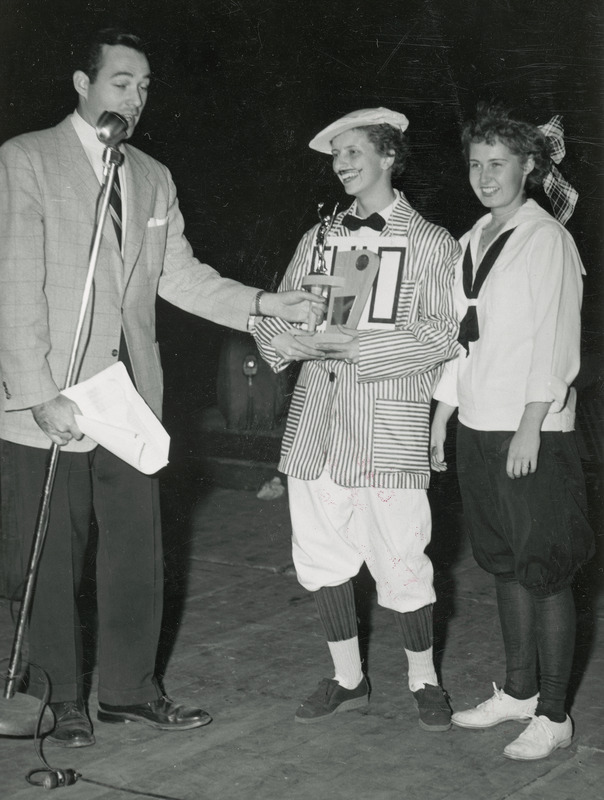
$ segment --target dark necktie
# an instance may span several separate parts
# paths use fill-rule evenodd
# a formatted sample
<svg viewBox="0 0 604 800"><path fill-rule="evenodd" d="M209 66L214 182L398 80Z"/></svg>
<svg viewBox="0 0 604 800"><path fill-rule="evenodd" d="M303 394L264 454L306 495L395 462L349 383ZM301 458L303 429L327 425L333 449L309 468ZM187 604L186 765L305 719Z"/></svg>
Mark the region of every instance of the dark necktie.
<svg viewBox="0 0 604 800"><path fill-rule="evenodd" d="M122 240L122 210L121 189L118 172L116 169L115 174L115 178L110 196L110 203L109 208L118 243L121 252Z"/></svg>
<svg viewBox="0 0 604 800"><path fill-rule="evenodd" d="M356 231L363 227L368 227L374 230L379 231L383 230L385 225L385 221L378 213L374 213L365 219L359 218L351 214L346 214L342 221L343 225L349 229L349 230Z"/></svg>
<svg viewBox="0 0 604 800"><path fill-rule="evenodd" d="M118 172L115 170L115 177L110 196L110 202L109 209L120 250L122 245L122 212L121 189ZM136 385L132 366L127 347L123 330L122 328L120 338L118 360L123 363L134 385Z"/></svg>
<svg viewBox="0 0 604 800"><path fill-rule="evenodd" d="M463 261L463 285L465 296L470 300L476 300L480 290L490 271L500 254L505 244L515 229L510 229L498 237L490 246L484 256L473 280L473 264L470 249L470 243L468 242ZM460 324L458 341L466 350L466 356L469 355L469 343L479 339L479 328L475 303L468 306L466 313Z"/></svg>

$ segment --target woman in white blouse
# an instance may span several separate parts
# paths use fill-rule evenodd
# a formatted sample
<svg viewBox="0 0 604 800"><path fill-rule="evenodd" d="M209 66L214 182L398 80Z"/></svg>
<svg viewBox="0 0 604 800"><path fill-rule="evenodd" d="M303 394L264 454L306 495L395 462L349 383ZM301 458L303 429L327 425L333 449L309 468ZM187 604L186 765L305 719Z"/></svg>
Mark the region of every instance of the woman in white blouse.
<svg viewBox="0 0 604 800"><path fill-rule="evenodd" d="M488 211L461 240L463 254L456 271L456 303L460 321L459 356L449 363L434 395L438 402L431 430L431 468L445 470L444 447L449 417L458 408L457 467L466 523L477 563L494 576L506 657L506 683L478 707L454 713L451 721L461 728L483 729L511 719L530 724L503 752L506 757L521 760L539 759L572 742L573 726L565 705L572 662L576 625L571 583L576 570L593 554L593 534L587 521L584 481L574 436L575 390L570 387L580 367L580 315L583 267L573 239L563 226L571 214L578 195L555 168L565 153L559 116L542 128L511 118L502 106L482 104L475 119L465 124L462 137L472 188ZM542 184L552 204L556 219L527 196L527 191Z"/></svg>

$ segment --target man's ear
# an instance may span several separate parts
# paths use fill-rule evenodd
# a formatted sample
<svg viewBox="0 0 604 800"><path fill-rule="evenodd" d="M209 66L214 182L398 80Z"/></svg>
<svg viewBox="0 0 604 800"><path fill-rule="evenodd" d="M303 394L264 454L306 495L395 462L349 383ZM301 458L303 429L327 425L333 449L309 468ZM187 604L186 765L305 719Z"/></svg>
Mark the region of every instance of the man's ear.
<svg viewBox="0 0 604 800"><path fill-rule="evenodd" d="M88 93L88 89L90 82L89 78L86 73L80 70L76 70L73 75L73 84L76 91L81 97L86 98Z"/></svg>

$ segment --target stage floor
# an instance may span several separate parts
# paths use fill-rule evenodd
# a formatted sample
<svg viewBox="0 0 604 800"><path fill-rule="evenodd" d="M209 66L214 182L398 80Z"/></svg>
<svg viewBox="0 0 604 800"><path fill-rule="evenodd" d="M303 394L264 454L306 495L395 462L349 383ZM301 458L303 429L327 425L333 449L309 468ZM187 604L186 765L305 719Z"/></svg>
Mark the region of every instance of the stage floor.
<svg viewBox="0 0 604 800"><path fill-rule="evenodd" d="M74 786L62 789L61 797L85 800L133 797L118 788L154 796L193 800L495 800L529 798L533 800L594 800L601 797L604 778L604 601L601 556L578 579L579 630L571 712L577 729L573 744L544 761L520 763L504 759L502 749L521 731L521 724L511 722L481 733L455 729L443 734L420 730L413 698L407 689L404 653L392 614L377 606L367 576L362 573L357 582L363 644L372 693L368 709L337 715L318 725L294 724L294 710L321 678L330 676L330 661L312 598L298 585L291 565L287 495L271 501L257 499L256 492L207 487L192 478L188 486L172 493L166 506L166 558L168 578L164 640L161 650L166 690L176 699L200 705L213 715L212 725L189 732L161 733L134 723L117 726L96 722L96 677L93 672L90 705L97 745L72 751L46 746L45 755L53 767L77 769L84 777ZM491 581L475 564L460 525L457 504L436 508L433 550L439 599L435 610L437 658L454 709L463 709L491 696L493 681L503 681L503 655ZM32 741L4 738L0 743L1 797L12 800L40 799L44 790L27 785L24 775L39 765ZM0 600L0 635L8 657L12 632L9 602Z"/></svg>

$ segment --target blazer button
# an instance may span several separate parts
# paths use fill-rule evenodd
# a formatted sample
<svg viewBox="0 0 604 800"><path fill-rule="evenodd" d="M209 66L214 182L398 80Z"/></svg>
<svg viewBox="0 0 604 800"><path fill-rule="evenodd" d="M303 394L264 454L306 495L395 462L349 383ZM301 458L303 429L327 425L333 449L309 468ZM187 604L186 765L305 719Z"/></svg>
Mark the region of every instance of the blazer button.
<svg viewBox="0 0 604 800"><path fill-rule="evenodd" d="M113 355L111 356L117 357L119 353L118 349L113 349L111 354Z"/></svg>

